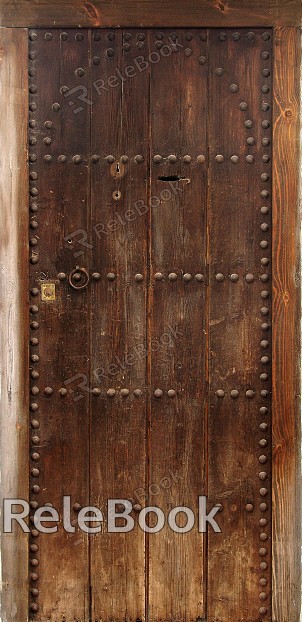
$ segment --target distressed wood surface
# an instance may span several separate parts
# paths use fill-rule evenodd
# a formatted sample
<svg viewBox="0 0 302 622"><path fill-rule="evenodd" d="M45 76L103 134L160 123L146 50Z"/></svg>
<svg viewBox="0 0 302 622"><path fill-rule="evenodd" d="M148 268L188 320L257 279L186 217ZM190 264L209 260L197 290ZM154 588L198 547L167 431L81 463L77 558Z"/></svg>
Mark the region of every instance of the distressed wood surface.
<svg viewBox="0 0 302 622"><path fill-rule="evenodd" d="M92 95L92 135L91 153L99 155L100 161L92 165L91 185L93 216L93 269L100 274L100 280L93 285L92 302L91 382L102 391L100 397L91 397L91 503L107 509L107 499L130 499L135 507L131 514L137 526L129 533L108 533L106 519L103 532L91 541L91 576L92 620L145 620L145 537L137 522L137 507L144 499L147 446L146 441L146 302L147 280L146 241L146 210L137 212L135 205L146 205L148 182L148 94L149 72L145 71L128 80L121 80L116 73L117 66L123 73L125 66L130 65L138 53L132 31L130 41L123 39L123 31L92 34L92 57L97 64L92 64L92 81L104 81L104 88ZM112 397L107 395L107 390L116 392ZM123 525L123 520L117 519L117 525ZM114 162L106 160L111 155ZM116 511L123 511L122 504Z"/></svg>
<svg viewBox="0 0 302 622"><path fill-rule="evenodd" d="M300 144L299 140L300 120L300 84L301 40L299 30L292 28L277 28L275 33L274 92L274 158L273 181L273 225L274 229L273 244L274 296L273 307L273 449L274 453L273 472L273 619L279 622L298 622L300 617L301 589L301 566L300 551L301 529L300 442L301 438L300 421L300 249L299 170Z"/></svg>
<svg viewBox="0 0 302 622"><path fill-rule="evenodd" d="M209 76L210 92L213 98L209 113L209 156L210 160L208 210L209 314L209 384L208 463L208 496L209 508L216 502L223 506L217 518L223 533L215 534L210 527L208 538L208 619L221 621L270 619L270 513L270 404L271 364L261 364L261 356L270 356L271 294L270 241L271 163L262 161L263 154L270 155L270 146L264 146L262 140L271 138L271 70L272 32L256 29L254 39L247 40L248 30L241 30L241 39L220 41L216 30L210 31ZM265 465L258 464L261 453L265 456ZM269 122L268 130L261 126L263 119ZM269 93L261 93L263 83L267 86ZM259 479L259 471L265 473L264 482ZM264 602L258 598L261 592L266 595ZM264 69L269 71L268 78L261 75ZM260 196L263 190L268 193L267 199ZM262 103L267 103L268 110L262 111ZM217 154L221 154L225 161L218 161ZM263 174L267 175L267 181L260 180ZM269 55L267 59L262 58L263 51ZM222 75L217 74L217 68L223 69ZM267 505L262 512L260 503ZM263 266L262 257L268 258ZM269 378L261 379L264 372ZM263 557L258 553L263 547ZM264 322L270 326L263 329Z"/></svg>
<svg viewBox="0 0 302 622"><path fill-rule="evenodd" d="M206 475L209 504L222 503L223 511L217 515L223 534L210 533L207 541L208 567L204 566L203 540L193 532L182 537L165 531L147 538L138 530L124 536L102 534L88 541L83 534L50 536L31 539L31 557L40 563L31 567L31 603L41 606L31 611L40 622L51 620L144 620L146 602L152 620L206 616L208 620L298 622L300 585L299 530L299 362L299 346L298 159L300 39L298 29L280 28L275 31L275 88L274 139L276 159L273 182L274 262L271 270L271 231L270 198L259 193L271 187L271 145L261 143L272 131L259 123L270 119L271 110L260 108L272 95L259 91L259 85L271 85L271 75L262 74L272 59L260 56L265 51L271 52L271 41L259 30L246 42L247 29L234 41L233 30L217 41L219 30L208 33L209 41L186 29L174 46L178 51L143 69L136 64L137 57L162 49L153 31L136 40L139 31L95 32L70 30L61 40L57 29L50 36L40 29L31 41L30 82L39 89L31 92L31 122L31 161L31 201L30 254L39 253L39 262L31 264L31 304L40 307L31 313L31 419L41 423L31 429L32 451L40 455L31 464L31 506L49 501L59 508L62 494L72 494L72 503L101 505L107 497L120 496L168 510L175 504L194 506L191 497L203 493ZM2 271L9 275L1 299L7 321L2 327L4 411L8 413L2 428L2 468L8 475L3 486L4 496L27 496L28 468L22 457L27 453L27 369L27 337L18 309L27 309L28 293L16 276L27 284L27 246L24 235L27 228L28 180L26 176L27 77L25 68L27 52L25 31L2 31L2 80L5 103L8 84L11 90L10 106L4 105L0 124L7 147L0 171L4 224ZM27 620L27 597L25 592L27 564L26 537L19 533L3 537L3 622ZM270 364L259 371L260 356L270 356L271 271L274 276L273 387L273 560L270 566L270 519L271 495L259 491L271 483L268 467L270 458L270 412L258 411L267 400L259 391L270 390ZM77 264L101 275L77 292L57 273L71 271ZM136 201L147 203L149 173L153 205L140 215L122 217ZM56 302L40 301L40 287L46 280L56 284ZM183 282L182 273L202 273L207 261L210 265L207 285L194 279ZM167 181L158 179L176 174L185 180L169 182L174 194L156 199ZM135 74L123 81L116 71L133 62ZM207 351L209 355L210 409L206 406ZM208 88L190 89L209 71ZM131 34L131 48L122 47L122 36ZM209 163L195 162L199 151L209 157ZM123 371L119 374L110 365L117 357ZM165 158L160 164L152 162L156 151ZM271 571L273 575L273 607L270 613ZM190 165L178 159L186 154L193 155ZM166 279L171 271L179 274L176 282ZM267 456L266 467L258 463L260 453ZM99 92L90 82L104 79ZM17 339L11 339L11 325L17 326ZM80 154L83 160L76 166L71 157ZM191 179L184 192L177 192L186 179ZM121 155L128 155L123 177ZM239 398L231 399L230 390L239 389ZM204 191L209 183L207 216ZM113 169L104 157L114 154ZM255 274L253 283L244 280L247 273ZM203 120L200 133L195 132L198 118ZM269 329L258 340L262 323ZM214 160L218 153L224 154L224 163ZM155 272L163 272L164 280L154 279ZM116 393L111 399L105 392L114 387ZM121 388L130 388L130 395L121 396ZM173 399L165 394L170 389L177 389ZM255 155L252 163L244 161L247 154ZM240 101L247 101L247 110L240 110ZM255 137L255 144L246 145L246 138ZM224 273L224 282L215 279L218 272ZM176 151L175 163L165 159ZM154 354L150 341L160 343ZM159 388L164 392L156 399L153 392ZM54 389L51 395L43 392L48 385ZM245 390L257 391L250 400ZM131 393L136 389L143 391L139 398ZM201 53L199 65L190 63ZM239 163L229 162L237 152ZM228 278L238 272L239 282ZM269 309L261 318L260 307ZM268 595L262 603L260 590ZM228 88L238 82L239 90ZM243 126L251 118L251 128Z"/></svg>
<svg viewBox="0 0 302 622"><path fill-rule="evenodd" d="M151 158L150 263L149 336L150 348L150 439L149 480L152 486L147 505L158 505L167 516L172 508L182 505L191 508L197 517L198 496L204 494L205 486L206 425L205 408L207 390L205 369L206 361L206 218L207 172L206 124L199 120L205 118L209 100L207 89L207 66L198 64L198 57L207 55L207 34L205 30L199 32L178 30L174 46L168 41L173 33L167 32L160 44L170 45L170 55L152 66L150 92L151 132ZM197 523L187 534L174 533L167 524L161 532L149 536L149 587L148 602L151 620L193 620L206 615L205 584L205 535L198 533ZM157 49L156 32L150 32L150 51ZM181 528L187 524L187 518L180 512L176 522ZM159 154L162 159L159 163L153 160ZM165 489L165 480L172 483Z"/></svg>
<svg viewBox="0 0 302 622"><path fill-rule="evenodd" d="M27 153L27 123L28 113L27 94L27 32L24 28L18 32L8 29L0 32L1 54L0 58L1 104L0 132L3 146L0 158L1 234L0 261L1 279L1 327L0 334L1 370L1 497L28 499L28 301L28 180ZM19 622L27 619L28 536L21 531L18 525L14 525L13 534L3 534L1 539L2 589L1 601L3 622Z"/></svg>
<svg viewBox="0 0 302 622"><path fill-rule="evenodd" d="M30 77L30 228L31 262L37 256L37 263L31 263L30 275L31 299L30 369L31 383L31 474L30 489L32 508L49 502L61 513L63 494L71 497L71 522L78 516L73 504L89 505L89 431L89 374L90 370L89 333L89 319L90 297L87 289L73 290L66 277L61 281L58 276L61 272L68 275L78 266L89 270L91 263L91 248L77 242L91 225L90 200L90 108L85 106L80 116L74 114L60 87L70 84L71 76L83 85L89 85L88 66L88 32L84 32L82 40L75 40L76 30L69 31L67 38L60 38L60 31L53 31L51 38L46 39L44 30L38 32L30 31L29 59ZM64 617L68 620L89 618L89 568L87 535L83 533L66 533L61 524L57 533L36 535L33 530L30 542L30 565L36 558L39 565L30 569L30 611L42 621L50 620L54 622ZM41 286L55 284L56 298L52 301L41 300ZM74 76L78 67L85 71L84 76ZM82 160L78 165L74 161L74 156L81 156Z"/></svg>
<svg viewBox="0 0 302 622"><path fill-rule="evenodd" d="M6 27L16 26L63 27L189 27L197 26L208 27L265 26L297 26L301 24L302 6L300 0L239 0L187 0L185 4L179 5L178 0L167 0L163 3L159 0L143 0L138 4L136 0L121 0L117 1L105 0L86 1L76 0L65 2L58 0L49 2L38 0L19 0L16 4L6 0L0 0L1 26Z"/></svg>

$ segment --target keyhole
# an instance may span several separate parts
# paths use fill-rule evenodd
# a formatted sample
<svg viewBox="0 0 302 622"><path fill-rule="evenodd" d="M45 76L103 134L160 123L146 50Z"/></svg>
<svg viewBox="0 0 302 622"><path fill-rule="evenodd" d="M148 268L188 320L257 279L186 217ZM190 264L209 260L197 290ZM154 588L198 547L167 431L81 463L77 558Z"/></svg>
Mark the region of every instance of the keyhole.
<svg viewBox="0 0 302 622"><path fill-rule="evenodd" d="M120 179L124 176L125 172L125 167L123 163L119 162L117 163L113 163L110 168L110 172L112 176L116 179Z"/></svg>

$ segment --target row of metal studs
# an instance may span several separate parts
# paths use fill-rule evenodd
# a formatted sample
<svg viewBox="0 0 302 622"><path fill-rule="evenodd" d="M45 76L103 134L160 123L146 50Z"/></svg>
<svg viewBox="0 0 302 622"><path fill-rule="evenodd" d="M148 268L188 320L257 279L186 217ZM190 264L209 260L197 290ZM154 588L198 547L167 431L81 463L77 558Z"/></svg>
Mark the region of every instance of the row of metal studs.
<svg viewBox="0 0 302 622"><path fill-rule="evenodd" d="M40 444L40 439L37 432L39 428L39 421L34 417L39 407L37 403L31 400L30 403L30 422L32 433L30 442L31 464L30 474L34 481L30 486L30 506L32 510L36 510L38 506L36 498L40 491L38 480L40 473L38 466L40 456L35 447ZM35 66L35 60L36 54L32 43L37 38L35 33L30 32L29 57L30 66L29 71L29 109L30 113L29 128L30 136L29 143L32 148L36 143L36 137L32 134L36 131L37 123L33 117L37 107L36 100L37 88L33 81L36 74ZM36 539L39 534L31 523L30 543L29 547L30 551L30 593L31 597L30 607L31 615L39 610L37 599L39 591L36 586L39 576L37 569L39 562L37 554L39 549ZM37 174L33 169L33 164L36 160L36 156L31 152L29 156L30 166L30 209L31 213L36 213L38 208L34 201L38 194L38 189L33 186L33 182L36 186ZM36 367L39 360L39 355L35 353L40 340L36 337L30 336L30 351L31 379L34 383L40 377ZM38 227L38 222L35 217L30 217L30 229L36 230ZM38 253L32 252L30 256L30 260L31 264L36 264L38 260ZM30 237L29 243L31 247L36 247L38 243L38 237ZM34 384L31 385L31 395L37 395L39 391L38 387ZM39 326L37 320L31 321L31 330L37 330ZM30 310L31 320L36 311L35 305L31 305ZM31 288L30 295L35 297L37 288ZM31 516L29 521L33 522L33 517Z"/></svg>
<svg viewBox="0 0 302 622"><path fill-rule="evenodd" d="M88 160L81 155L77 154L68 158L67 154L61 154L57 156L53 156L52 154L47 154L43 157L45 162L52 162L55 157L57 161L62 164L69 162L78 165L82 163L85 164ZM182 159L184 163L189 164L194 160L191 155L186 155L181 158L173 154L165 157L158 154L153 157L154 163L158 164L167 162L172 163L176 163ZM109 165L116 161L125 164L129 162L129 157L125 155L121 156L120 160L111 155L102 157L97 154L93 154L90 159L95 164L104 159ZM144 162L145 160L143 155L138 154L133 157L133 161L137 164ZM214 158L216 162L221 163L225 162L226 158L221 154L217 154ZM245 158L246 162L250 164L254 163L255 158L252 154L248 154ZM203 155L198 155L196 161L201 164L206 162L206 157ZM229 159L234 164L238 163L240 159L238 155L232 155ZM30 137L29 142L31 146L35 146L37 143L37 137ZM270 142L268 138L264 138L262 141L262 146L268 146ZM46 137L43 142L48 146L50 145L52 141L50 137ZM261 175L261 181L268 181L270 178L265 178L267 174L263 173ZM263 162L267 163L267 156L265 153L262 158ZM247 142L252 140L255 142L253 138L248 138Z"/></svg>
<svg viewBox="0 0 302 622"><path fill-rule="evenodd" d="M268 488L262 485L259 490L259 494L262 499L259 504L259 508L262 515L259 521L259 525L260 529L259 538L261 545L259 552L260 561L259 568L262 574L259 580L259 599L262 604L259 609L259 615L264 616L269 612L264 603L268 597L265 587L268 583L268 579L264 576L264 572L268 569L268 563L263 559L268 553L268 549L265 545L268 540L268 535L265 530L268 522L263 513L268 510L268 504L263 500L269 493ZM268 428L267 422L263 420L263 416L267 414L268 410L267 406L261 406L259 412L261 416L259 448L263 449L268 446L268 439L266 435ZM260 208L261 221L260 228L261 232L266 233L270 230L267 222L263 222L263 216L269 215L269 208L266 206ZM271 54L267 51L262 51L261 58L265 65L262 71L262 75L268 78L270 75L270 69L266 66ZM267 366L270 362L270 356L260 354L260 362L262 366ZM261 191L261 198L268 202L270 197L270 193L266 188ZM260 311L261 316L269 316L270 312L269 305L264 308L261 306ZM270 89L269 84L262 84L260 95L269 93ZM261 108L263 113L267 113L270 108L269 103L263 101ZM263 340L261 335L260 342L260 349L262 349L264 343L266 349L270 347L267 338ZM260 378L261 382L267 382L269 377L266 371L260 373ZM267 475L266 471L261 471L258 476L261 483L265 482ZM261 298L269 299L269 291L263 290L259 293ZM260 244L260 248L268 249L269 245L268 240L262 240ZM270 174L266 172L261 177L261 181L265 182L270 180ZM263 131L267 130L270 126L269 121L265 120L262 124ZM269 257L261 258L261 264L265 266L269 265ZM267 455L260 455L259 460L260 464L264 464L267 460ZM268 331L270 327L268 323L263 323L261 326L261 331ZM271 142L269 137L262 138L262 143L265 147ZM269 40L265 37L264 40Z"/></svg>

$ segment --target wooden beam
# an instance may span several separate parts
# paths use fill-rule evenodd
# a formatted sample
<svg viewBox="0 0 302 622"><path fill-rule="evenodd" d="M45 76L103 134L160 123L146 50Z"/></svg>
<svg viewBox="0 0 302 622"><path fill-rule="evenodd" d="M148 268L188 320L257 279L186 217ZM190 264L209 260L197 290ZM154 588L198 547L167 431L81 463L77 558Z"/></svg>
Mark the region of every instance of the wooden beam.
<svg viewBox="0 0 302 622"><path fill-rule="evenodd" d="M0 110L0 133L2 146L0 160L0 179L1 231L2 243L0 249L0 295L2 316L0 332L1 374L1 495L5 498L28 498L28 399L27 394L28 378L28 250L28 183L27 160L27 114L28 108L27 93L27 30L4 29L0 33ZM12 534L3 534L1 539L2 551L2 622L18 622L27 620L28 537L17 525Z"/></svg>
<svg viewBox="0 0 302 622"><path fill-rule="evenodd" d="M268 26L301 26L302 10L301 0L237 0L188 0L180 5L178 0L139 0L70 0L64 3L60 0L20 0L14 4L10 0L0 0L0 26L5 27L22 27L26 26L55 27L170 27L213 27L222 28L243 26L247 27Z"/></svg>
<svg viewBox="0 0 302 622"><path fill-rule="evenodd" d="M274 104L273 232L273 285L274 289L273 312L273 445L274 452L273 473L273 620L280 622L298 622L300 611L301 578L300 573L300 531L301 527L300 506L300 301L299 248L300 244L299 185L300 76L301 44L299 29L278 27L275 32Z"/></svg>

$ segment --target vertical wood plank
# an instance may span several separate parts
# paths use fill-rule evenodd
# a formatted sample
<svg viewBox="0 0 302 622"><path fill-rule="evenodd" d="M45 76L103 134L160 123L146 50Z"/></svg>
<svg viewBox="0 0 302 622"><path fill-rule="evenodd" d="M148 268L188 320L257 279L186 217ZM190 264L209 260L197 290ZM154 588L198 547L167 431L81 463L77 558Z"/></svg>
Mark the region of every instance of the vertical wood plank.
<svg viewBox="0 0 302 622"><path fill-rule="evenodd" d="M90 108L85 106L81 114L75 114L65 93L70 88L89 84L88 52L89 48L88 32L79 33L75 30L63 31L57 29L50 31L41 30L29 32L30 112L30 238L31 252L30 287L31 299L30 314L31 326L30 337L31 421L30 492L32 509L49 502L62 514L64 495L71 496L71 521L78 517L74 504L87 507L89 500L89 397L87 390L89 376L89 288L76 290L69 284L69 277L77 265L90 272L91 260L91 248L79 244L77 231L87 231L90 226ZM33 528L30 543L30 609L35 619L55 621L59 618L89 620L89 582L88 539L85 533L66 533L61 522L57 533L37 535ZM55 285L55 301L43 300L41 287L51 283Z"/></svg>
<svg viewBox="0 0 302 622"><path fill-rule="evenodd" d="M300 444L301 438L300 419L300 238L299 185L300 141L300 91L301 37L300 30L293 28L276 28L275 33L274 60L274 139L273 200L273 268L274 273L273 336L273 449L274 453L273 472L273 620L298 622L300 618L301 594L301 558L300 554L301 528Z"/></svg>
<svg viewBox="0 0 302 622"><path fill-rule="evenodd" d="M206 384L205 368L206 262L206 198L207 190L206 109L208 104L206 67L199 59L206 57L206 31L188 30L152 32L150 50L158 54L158 62L152 66L150 95L151 127L150 274L149 329L151 379L150 384L150 439L149 506L158 506L165 513L166 525L160 532L149 534L149 611L151 620L192 620L205 615L205 593L204 535L198 532L197 522L188 533L175 533L167 523L169 511L178 506L190 507L197 518L198 496L205 492L205 414ZM185 527L187 520L181 512L177 518L178 526ZM149 523L152 527L157 521L150 517Z"/></svg>
<svg viewBox="0 0 302 622"><path fill-rule="evenodd" d="M271 270L270 266L271 192L270 150L271 80L271 31L240 29L239 33L221 33L215 29L210 32L209 59L210 92L213 96L209 122L209 154L210 162L208 218L209 244L209 288L210 292L209 341L210 394L209 399L209 476L208 487L209 505L220 503L223 511L217 515L222 534L214 533L210 527L208 538L208 617L226 622L235 620L267 620L270 615L270 472L269 468L270 446L270 402Z"/></svg>
<svg viewBox="0 0 302 622"><path fill-rule="evenodd" d="M27 152L28 88L27 67L27 29L16 30L7 28L0 31L1 58L0 63L0 99L1 105L0 128L2 148L0 158L1 241L0 254L1 286L1 319L0 340L1 362L1 494L3 498L15 498L28 499L28 394L27 390L28 362L28 181ZM21 531L19 526L14 525L13 534L3 534L1 540L2 587L1 616L3 622L17 622L27 619L28 536Z"/></svg>
<svg viewBox="0 0 302 622"><path fill-rule="evenodd" d="M138 510L137 491L145 491L146 423L146 221L148 150L148 108L149 70L140 72L134 62L136 57L145 55L147 47L146 35L132 29L125 31L94 31L92 41L92 80L100 89L93 94L92 119L92 156L99 160L92 165L93 248L93 269L101 275L92 288L92 308L91 381L99 394L91 397L91 502L102 507L106 516L108 499L130 499ZM108 533L106 518L103 533L91 540L91 566L92 620L115 620L120 622L145 619L145 557L144 534L137 523L131 533ZM131 515L135 519L138 513L134 510ZM118 511L124 510L121 504Z"/></svg>

